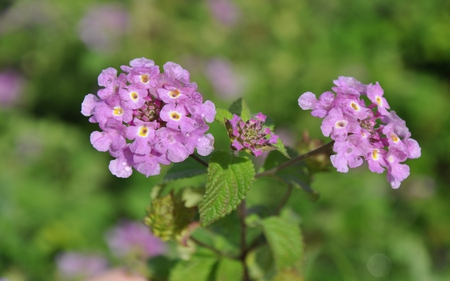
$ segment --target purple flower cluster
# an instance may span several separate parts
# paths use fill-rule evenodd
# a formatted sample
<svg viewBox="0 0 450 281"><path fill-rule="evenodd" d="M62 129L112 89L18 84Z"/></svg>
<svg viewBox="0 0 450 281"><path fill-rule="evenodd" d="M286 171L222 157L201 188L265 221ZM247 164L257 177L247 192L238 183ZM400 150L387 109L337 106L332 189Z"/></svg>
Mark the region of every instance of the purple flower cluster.
<svg viewBox="0 0 450 281"><path fill-rule="evenodd" d="M238 151L243 150L255 156L260 156L265 151L269 151L275 149L272 144L276 144L279 137L271 132L270 128L264 127L264 123L266 120L266 116L259 112L258 114L246 122L245 122L238 116L234 114L232 119L225 122L231 142L231 149Z"/></svg>
<svg viewBox="0 0 450 281"><path fill-rule="evenodd" d="M144 259L163 254L166 252L166 244L150 232L149 228L142 223L130 221L127 221L120 224L106 234L107 243L114 254L119 257L123 257L134 254Z"/></svg>
<svg viewBox="0 0 450 281"><path fill-rule="evenodd" d="M389 111L388 101L383 97L384 92L379 83L366 85L351 77L341 77L333 81L335 85L332 89L336 94L330 91L325 92L317 99L314 93L308 92L301 95L298 100L299 106L305 110L312 110L311 114L316 117L324 118L321 127L322 132L325 136L329 136L335 141L333 149L336 153L330 157L331 163L340 172L348 172L349 168L359 167L365 159L371 172L381 173L387 169L387 179L393 188L398 188L403 180L409 176L409 166L401 163L409 158L418 158L421 154L421 150L416 140L410 138L411 134L406 126L406 122L398 117L394 111ZM366 96L371 103L367 106L362 96Z"/></svg>
<svg viewBox="0 0 450 281"><path fill-rule="evenodd" d="M81 280L90 277L92 277L107 270L108 266L108 263L106 259L100 256L95 255L91 255L75 252L65 252L57 256L56 261L59 274L64 280Z"/></svg>
<svg viewBox="0 0 450 281"><path fill-rule="evenodd" d="M172 162L182 162L196 149L198 154L205 156L210 154L214 148L214 138L210 133L206 134L209 128L206 122L213 122L216 112L215 105L210 101L203 102L202 95L196 91L198 85L190 80L190 73L174 62L167 62L163 67L165 73L160 73L159 67L151 60L144 58L139 58L131 61L129 66L122 66L123 73L118 74L116 69L108 68L102 71L98 78L98 84L103 87L96 95L88 94L83 101L81 113L86 116L90 116L90 122L99 124L101 131L94 131L90 138L92 144L98 151L107 151L117 159L110 161L109 168L112 173L118 177L129 177L132 173L132 167L146 176L156 175L160 173L160 164L168 165Z"/></svg>
<svg viewBox="0 0 450 281"><path fill-rule="evenodd" d="M19 104L21 96L22 95L25 82L22 76L14 71L7 70L0 72L0 110L2 109L11 108Z"/></svg>

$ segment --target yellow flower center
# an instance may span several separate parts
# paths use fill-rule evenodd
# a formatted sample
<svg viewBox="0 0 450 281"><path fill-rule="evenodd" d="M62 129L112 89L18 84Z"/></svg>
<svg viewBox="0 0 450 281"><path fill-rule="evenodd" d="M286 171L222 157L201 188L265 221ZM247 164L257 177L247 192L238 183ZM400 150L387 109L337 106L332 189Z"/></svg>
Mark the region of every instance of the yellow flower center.
<svg viewBox="0 0 450 281"><path fill-rule="evenodd" d="M146 84L148 83L150 79L149 80L149 75L147 74L144 74L140 75L140 81L145 84Z"/></svg>
<svg viewBox="0 0 450 281"><path fill-rule="evenodd" d="M173 90L169 92L169 98L170 96L173 100L174 99L178 98L181 94L179 90L177 89Z"/></svg>
<svg viewBox="0 0 450 281"><path fill-rule="evenodd" d="M175 111L173 111L169 113L170 118L175 121L179 121L181 118L181 114Z"/></svg>
<svg viewBox="0 0 450 281"><path fill-rule="evenodd" d="M375 98L377 104L380 106L384 105L383 104L382 98L380 96L376 96L376 100Z"/></svg>
<svg viewBox="0 0 450 281"><path fill-rule="evenodd" d="M133 101L137 101L139 97L138 93L135 91L133 91L129 93L130 97Z"/></svg>
<svg viewBox="0 0 450 281"><path fill-rule="evenodd" d="M346 127L348 123L346 120L340 120L336 122L335 125L336 128L341 129Z"/></svg>
<svg viewBox="0 0 450 281"><path fill-rule="evenodd" d="M141 137L147 137L149 132L149 131L148 127L144 126L140 126L138 130L138 135Z"/></svg>
<svg viewBox="0 0 450 281"><path fill-rule="evenodd" d="M378 149L374 149L372 153L372 156L373 160L378 160L379 158L379 151Z"/></svg>
<svg viewBox="0 0 450 281"><path fill-rule="evenodd" d="M356 103L352 101L350 104L351 107L356 111L360 111L360 106Z"/></svg>
<svg viewBox="0 0 450 281"><path fill-rule="evenodd" d="M117 107L114 107L113 111L113 115L118 116L122 116L124 112L124 111L121 107L115 106Z"/></svg>
<svg viewBox="0 0 450 281"><path fill-rule="evenodd" d="M390 137L391 139L394 143L398 143L400 140L396 134L395 133L391 133Z"/></svg>

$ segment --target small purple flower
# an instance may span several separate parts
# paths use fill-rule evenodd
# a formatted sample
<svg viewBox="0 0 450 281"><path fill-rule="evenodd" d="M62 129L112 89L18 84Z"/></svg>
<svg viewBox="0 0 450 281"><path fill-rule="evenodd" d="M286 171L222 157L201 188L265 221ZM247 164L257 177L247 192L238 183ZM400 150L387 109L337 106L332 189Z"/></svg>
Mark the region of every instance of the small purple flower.
<svg viewBox="0 0 450 281"><path fill-rule="evenodd" d="M230 0L209 0L208 5L212 14L213 17L225 25L232 25L236 24L239 18L239 11L235 4Z"/></svg>
<svg viewBox="0 0 450 281"><path fill-rule="evenodd" d="M155 145L155 149L159 152L166 155L169 160L176 163L184 161L188 156L190 154L191 154L187 146L183 144L185 142L183 134L169 128L162 128L157 132L157 136L159 141Z"/></svg>
<svg viewBox="0 0 450 281"><path fill-rule="evenodd" d="M330 155L330 159L334 167L336 167L338 171L345 173L349 171L348 167L353 168L359 167L363 162L360 149L351 142L335 142L333 149L336 153L336 155Z"/></svg>
<svg viewBox="0 0 450 281"><path fill-rule="evenodd" d="M387 155L386 159L388 163L387 167L388 171L387 174L387 179L393 188L399 188L401 181L402 181L408 177L410 173L410 169L408 165L399 163L403 160L399 159L405 158L402 152L393 150L392 152L392 150L387 153Z"/></svg>
<svg viewBox="0 0 450 281"><path fill-rule="evenodd" d="M183 105L173 104L166 104L162 109L160 115L161 119L166 122L166 127L176 130L180 130L183 132L190 132L194 130L195 126L195 120L188 117L188 113Z"/></svg>
<svg viewBox="0 0 450 281"><path fill-rule="evenodd" d="M385 169L384 167L387 167L386 158L387 157L383 154L387 153L382 149L377 148L373 148L371 152L370 152L366 155L365 159L367 159L368 165L370 171L378 173L382 173Z"/></svg>
<svg viewBox="0 0 450 281"><path fill-rule="evenodd" d="M8 70L0 72L0 108L9 108L13 107L17 105L21 97L24 85L24 80L21 75L13 71Z"/></svg>
<svg viewBox="0 0 450 281"><path fill-rule="evenodd" d="M366 85L351 77L341 77L333 81L335 85L332 89L336 94L332 92L325 92L317 99L313 93L307 92L300 96L298 101L301 108L305 110L312 110L311 114L316 117L324 118L321 126L322 132L325 136L329 136L335 141L333 149L337 154L331 156L331 163L340 172L348 172L348 167L353 168L361 165L365 159L368 163L369 168L372 172L381 173L387 170L387 179L393 188L398 188L400 184L409 174L409 166L400 163L410 158L419 158L422 152L416 140L410 138L411 134L406 126L406 122L397 116L394 111L389 111L389 104L383 96L384 92L379 83ZM366 107L366 100L370 101L370 105Z"/></svg>
<svg viewBox="0 0 450 281"><path fill-rule="evenodd" d="M220 98L225 99L233 99L241 95L242 92L244 91L245 81L242 76L238 75L233 69L233 65L230 61L218 58L215 58L208 61L205 70L205 75L210 81L213 87L215 92Z"/></svg>
<svg viewBox="0 0 450 281"><path fill-rule="evenodd" d="M91 133L90 140L93 147L99 151L105 152L109 150L113 150L116 151L121 149L126 146L126 141L123 136L123 131L126 127L122 124L118 122L114 122L114 120L110 120L106 125L103 132L95 131Z"/></svg>
<svg viewBox="0 0 450 281"><path fill-rule="evenodd" d="M322 118L326 116L332 107L335 97L332 92L326 92L321 95L317 101L316 95L311 92L307 92L300 96L298 101L299 105L303 110L307 110L311 109L312 110L311 114L316 117Z"/></svg>
<svg viewBox="0 0 450 281"><path fill-rule="evenodd" d="M121 98L124 102L126 107L128 107L132 109L137 109L141 107L145 104L145 99L148 95L148 91L144 89L141 89L133 87L125 87L127 88L122 88L119 93Z"/></svg>
<svg viewBox="0 0 450 281"><path fill-rule="evenodd" d="M118 73L116 69L108 68L102 71L98 78L98 82L101 88L96 95L88 94L83 101L81 113L89 118L90 123L98 123L101 130L91 133L91 143L98 151L107 151L117 159L110 161L109 170L118 177L129 177L132 173L132 167L147 176L156 175L160 172L160 164L167 165L173 162L182 162L196 149L199 154L205 156L213 151L214 139L211 134L206 134L209 128L207 124L213 121L216 113L215 105L210 101L203 102L201 94L196 92L197 84L189 81L190 77L189 72L174 62L167 62L163 67L165 73L160 73L159 67L151 60L144 58L132 59L129 66L122 66L123 73Z"/></svg>
<svg viewBox="0 0 450 281"><path fill-rule="evenodd" d="M374 104L376 104L379 112L383 115L387 115L388 113L389 105L386 99L383 97L384 93L383 89L381 87L378 82L374 85L371 85L373 84L367 86L367 95L370 100Z"/></svg>
<svg viewBox="0 0 450 281"><path fill-rule="evenodd" d="M126 178L132 175L132 167L136 164L133 160L133 154L130 149L128 145L124 148L119 150L110 150L110 154L117 159L111 160L109 164L109 169L113 175L114 175L121 178ZM159 168L158 171L159 173Z"/></svg>
<svg viewBox="0 0 450 281"><path fill-rule="evenodd" d="M112 252L118 257L135 256L144 259L163 254L166 252L166 247L165 243L151 233L148 227L147 227L142 223L130 221L126 221L121 223L106 234L106 240Z"/></svg>
<svg viewBox="0 0 450 281"><path fill-rule="evenodd" d="M365 94L367 89L367 85L364 84L352 77L339 76L338 79L333 81L333 83L338 87L334 87L339 90L340 89L350 89L348 88L355 90L354 94L358 95L361 94Z"/></svg>
<svg viewBox="0 0 450 281"><path fill-rule="evenodd" d="M225 124L227 128L229 137L231 141L231 149L238 151L243 150L255 156L260 156L263 152L276 149L273 145L277 143L279 137L271 132L270 128L263 126L266 119L266 116L259 112L256 116L245 122L238 116L234 114L232 120L226 120Z"/></svg>
<svg viewBox="0 0 450 281"><path fill-rule="evenodd" d="M108 267L108 263L105 258L95 255L91 255L74 252L66 252L57 256L56 261L57 266L60 276L66 280L82 280L96 275L105 271Z"/></svg>
<svg viewBox="0 0 450 281"><path fill-rule="evenodd" d="M337 107L332 109L324 119L321 127L322 133L326 136L331 136L331 138L337 141L345 141L349 133L354 133L357 127L356 123L357 123L353 116L349 116L344 113L341 108Z"/></svg>
<svg viewBox="0 0 450 281"><path fill-rule="evenodd" d="M118 5L105 4L107 5L101 5L91 8L80 22L78 28L79 35L81 39L86 45L89 48L98 52L110 52L117 49L121 39L127 34L129 23L129 16L127 11Z"/></svg>

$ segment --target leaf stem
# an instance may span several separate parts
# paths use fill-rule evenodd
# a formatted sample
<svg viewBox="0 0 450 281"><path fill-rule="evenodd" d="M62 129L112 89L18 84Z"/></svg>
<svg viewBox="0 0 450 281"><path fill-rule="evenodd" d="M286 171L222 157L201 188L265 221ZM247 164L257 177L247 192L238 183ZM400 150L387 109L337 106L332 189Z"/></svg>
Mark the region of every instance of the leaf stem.
<svg viewBox="0 0 450 281"><path fill-rule="evenodd" d="M311 156L325 152L331 148L333 147L334 141L332 141L316 149L306 153L298 156L285 162L278 166L271 169L255 175L255 178L258 178L266 176L270 176L275 174L279 171L288 167Z"/></svg>
<svg viewBox="0 0 450 281"><path fill-rule="evenodd" d="M281 199L278 205L274 211L274 215L278 215L279 214L281 210L288 201L292 192L293 188L293 186L292 185L288 185L285 193Z"/></svg>
<svg viewBox="0 0 450 281"><path fill-rule="evenodd" d="M196 154L192 154L189 156L198 162L202 165L206 167L208 167L208 163L206 162L198 156Z"/></svg>
<svg viewBox="0 0 450 281"><path fill-rule="evenodd" d="M240 258L239 258L242 264L243 268L243 274L242 281L248 281L250 280L249 275L248 268L246 264L246 257L248 253L246 239L246 225L245 221L246 217L246 202L247 201L243 200L242 201L238 208L238 213L240 221L241 231L241 253Z"/></svg>
<svg viewBox="0 0 450 281"><path fill-rule="evenodd" d="M226 258L236 259L236 257L234 256L229 255L220 251L209 245L197 239L192 236L189 239L193 241L193 242L199 246L206 248L212 251L216 254L222 257L228 257Z"/></svg>
<svg viewBox="0 0 450 281"><path fill-rule="evenodd" d="M285 194L284 194L275 210L274 209L273 215L275 216L279 214L281 210L287 202L289 199L293 189L293 185L289 185L286 190ZM248 246L246 250L246 254L252 250L256 248L265 242L265 238L263 234L261 234Z"/></svg>

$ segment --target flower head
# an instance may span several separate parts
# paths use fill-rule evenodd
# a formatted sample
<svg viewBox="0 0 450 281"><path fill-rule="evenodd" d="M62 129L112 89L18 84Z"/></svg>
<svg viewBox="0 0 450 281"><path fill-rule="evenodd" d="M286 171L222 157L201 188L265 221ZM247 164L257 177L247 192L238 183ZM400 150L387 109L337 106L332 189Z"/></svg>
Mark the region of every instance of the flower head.
<svg viewBox="0 0 450 281"><path fill-rule="evenodd" d="M209 8L213 17L220 22L225 25L231 26L237 23L239 19L240 15L240 12L236 5L233 2L229 0L209 0L208 3Z"/></svg>
<svg viewBox="0 0 450 281"><path fill-rule="evenodd" d="M98 151L107 151L117 159L110 161L109 170L118 177L130 177L133 168L147 176L156 175L160 173L160 164L167 165L173 162L182 162L196 149L199 154L205 156L212 152L214 143L212 135L206 133L210 127L205 123L213 122L216 112L215 105L210 101L203 102L201 94L196 91L197 87L196 83L190 81L189 72L174 62L167 62L163 67L165 73L160 73L159 67L151 60L144 58L139 58L131 61L129 66L122 66L123 73L118 74L117 70L113 68L108 68L102 71L98 78L98 83L101 88L96 95L88 94L83 101L81 113L86 116L90 117L89 122L98 123L101 130L91 133L91 143Z"/></svg>
<svg viewBox="0 0 450 281"><path fill-rule="evenodd" d="M105 271L108 267L108 263L106 259L100 256L84 254L76 252L65 252L57 256L56 261L58 271L61 277L65 280L80 280L94 276Z"/></svg>
<svg viewBox="0 0 450 281"><path fill-rule="evenodd" d="M324 118L321 127L323 135L331 137L335 141L333 149L336 154L331 156L331 163L340 172L348 172L349 168L359 167L366 160L371 172L382 173L385 169L387 172L387 179L393 188L398 188L400 184L409 174L409 166L400 163L409 158L418 158L421 154L420 147L415 139L410 138L411 134L406 126L406 122L399 117L394 111L389 111L389 105L384 96L384 92L379 83L365 85L353 78L342 76L333 81L336 86L332 88L335 93L329 91L325 92L317 99L313 93L307 92L301 95L298 100L299 106L305 110L312 110L311 114L316 117ZM366 100L371 101L367 107Z"/></svg>
<svg viewBox="0 0 450 281"><path fill-rule="evenodd" d="M78 30L80 38L89 49L100 52L111 52L111 50L116 50L122 38L127 34L130 20L128 12L120 6L111 4L106 4L93 7L87 12L79 23Z"/></svg>
<svg viewBox="0 0 450 281"><path fill-rule="evenodd" d="M160 255L166 252L166 247L165 243L151 233L148 227L141 223L131 221L127 221L120 224L107 233L106 238L108 244L114 254L119 257L134 256L144 259L154 256Z"/></svg>
<svg viewBox="0 0 450 281"><path fill-rule="evenodd" d="M24 86L24 80L21 75L15 72L8 70L0 72L0 110L2 109L11 108L15 106L19 103L23 90Z"/></svg>
<svg viewBox="0 0 450 281"><path fill-rule="evenodd" d="M255 156L260 156L265 151L275 150L273 146L278 140L278 136L272 133L269 127L264 127L264 123L266 119L266 116L259 112L256 116L245 122L238 116L234 114L232 119L226 121L226 125L231 142L231 149L239 151L243 150Z"/></svg>

